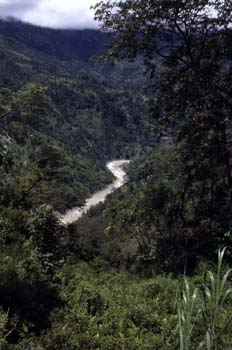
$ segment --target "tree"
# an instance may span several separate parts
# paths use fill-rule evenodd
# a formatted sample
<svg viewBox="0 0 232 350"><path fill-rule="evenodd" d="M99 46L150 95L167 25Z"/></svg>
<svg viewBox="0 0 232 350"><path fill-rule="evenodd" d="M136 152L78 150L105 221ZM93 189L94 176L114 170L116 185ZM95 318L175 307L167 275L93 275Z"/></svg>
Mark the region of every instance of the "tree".
<svg viewBox="0 0 232 350"><path fill-rule="evenodd" d="M100 60L134 59L142 55L147 68L154 82L153 107L157 128L162 135L163 128L171 132L177 142L182 161L184 171L182 175L183 186L180 195L180 208L177 213L182 223L182 229L192 240L196 238L199 232L205 232L206 237L210 234L210 242L216 245L225 243L225 233L231 230L232 202L232 163L231 140L232 121L231 112L232 105L231 90L232 67L231 36L232 2L227 0L147 0L130 0L126 1L102 1L95 5L95 17L101 24L102 29L112 31L112 40L106 53Z"/></svg>
<svg viewBox="0 0 232 350"><path fill-rule="evenodd" d="M95 5L95 19L100 22L103 30L110 30L114 32L113 39L109 45L107 53L101 59L111 60L128 58L133 59L142 54L147 67L153 77L159 78L155 87L159 89L163 97L159 96L159 103L163 100L162 109L162 117L166 116L173 117L175 112L182 113L194 108L195 111L204 111L206 106L205 96L207 91L215 91L222 102L228 105L231 88L225 81L231 73L231 50L226 48L231 36L230 26L232 13L232 5L230 1L224 0L194 0L190 1L182 0L129 0L127 1L102 1ZM171 99L166 98L171 94Z"/></svg>
<svg viewBox="0 0 232 350"><path fill-rule="evenodd" d="M64 228L61 224L58 213L50 206L44 204L37 208L31 215L27 225L29 233L31 236L30 238L32 242L42 253L47 254L51 254L55 255L58 254L57 258L58 258L64 238Z"/></svg>
<svg viewBox="0 0 232 350"><path fill-rule="evenodd" d="M19 121L32 126L33 127L37 127L40 123L43 118L48 106L47 88L34 84L29 84L29 83L20 90L13 92L6 88L0 88L0 120L14 120Z"/></svg>

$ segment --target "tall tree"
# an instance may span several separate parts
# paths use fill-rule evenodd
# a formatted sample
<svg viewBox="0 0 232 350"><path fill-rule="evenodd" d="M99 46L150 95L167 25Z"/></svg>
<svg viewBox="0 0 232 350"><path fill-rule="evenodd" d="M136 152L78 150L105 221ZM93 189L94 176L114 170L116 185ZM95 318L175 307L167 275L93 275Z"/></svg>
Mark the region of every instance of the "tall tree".
<svg viewBox="0 0 232 350"><path fill-rule="evenodd" d="M157 87L164 92L166 111L169 116L175 112L185 111L193 107L197 111L205 109L205 95L206 89L212 89L219 94L221 100L228 104L228 95L230 96L230 87L226 85L225 78L231 71L229 61L231 61L231 50L227 47L231 38L231 31L229 27L232 15L232 6L231 1L213 0L194 0L190 1L182 0L151 0L145 1L141 0L115 1L100 1L95 7L95 17L101 24L103 30L113 30L113 38L103 59L113 60L126 58L133 59L139 55L143 55L148 68L152 75L159 78ZM172 93L171 107L167 98L168 93ZM175 109L171 111L175 104Z"/></svg>
<svg viewBox="0 0 232 350"><path fill-rule="evenodd" d="M211 232L211 238L216 244L225 242L226 232L231 231L232 201L232 154L231 150L232 120L232 92L230 83L232 76L231 28L232 16L232 4L230 0L147 0L129 0L125 1L102 1L95 5L95 17L101 24L102 30L108 30L112 32L112 40L104 57L99 58L105 60L126 59L133 59L142 55L148 70L154 80L153 106L158 127L175 130L174 135L179 144L184 170L180 210L178 214L182 221L183 231L192 237L200 232L206 235Z"/></svg>

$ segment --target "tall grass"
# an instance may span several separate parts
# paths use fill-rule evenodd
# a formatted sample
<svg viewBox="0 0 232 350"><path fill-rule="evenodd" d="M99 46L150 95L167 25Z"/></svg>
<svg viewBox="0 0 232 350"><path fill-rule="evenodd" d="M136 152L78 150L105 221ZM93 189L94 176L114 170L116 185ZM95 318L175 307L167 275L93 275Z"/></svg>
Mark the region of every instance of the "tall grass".
<svg viewBox="0 0 232 350"><path fill-rule="evenodd" d="M190 287L186 278L184 281L184 286L181 290L181 296L179 302L178 310L179 326L180 346L180 350L187 350L190 348L191 342L192 333L196 322L201 311L199 308L196 313L196 305L198 293L198 288L193 289L195 290L191 293Z"/></svg>
<svg viewBox="0 0 232 350"><path fill-rule="evenodd" d="M223 259L225 254L226 248L218 251L218 260L216 273L209 271L206 273L201 288L195 288L192 293L188 282L186 278L184 279L184 283L179 293L178 304L179 328L180 345L179 350L188 350L191 348L193 341L193 332L200 323L203 323L204 334L201 342L196 349L217 350L217 343L225 332L232 320L232 314L222 321L222 316L225 312L224 306L227 299L232 292L232 290L228 280L231 273L232 269L223 272Z"/></svg>

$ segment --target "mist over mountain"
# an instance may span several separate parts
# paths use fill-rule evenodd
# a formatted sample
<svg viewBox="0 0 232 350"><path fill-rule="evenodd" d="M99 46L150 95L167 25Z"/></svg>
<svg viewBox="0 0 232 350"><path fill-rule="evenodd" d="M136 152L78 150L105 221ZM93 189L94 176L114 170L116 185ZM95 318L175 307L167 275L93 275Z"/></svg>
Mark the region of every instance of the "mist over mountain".
<svg viewBox="0 0 232 350"><path fill-rule="evenodd" d="M2 58L0 62L1 68L1 72L4 68L4 64L7 60L10 65L15 67L14 71L22 71L26 64L28 69L28 75L30 70L41 72L41 70L47 73L54 71L59 72L59 74L86 75L93 78L106 81L110 83L119 82L124 85L135 86L141 85L145 82L144 69L141 60L134 63L122 62L113 65L108 63L102 64L93 64L92 58L103 54L111 37L111 34L89 29L83 30L56 30L48 28L44 28L21 22L17 20L8 19L10 20L0 20L0 41L1 39L0 53Z"/></svg>
<svg viewBox="0 0 232 350"><path fill-rule="evenodd" d="M101 32L97 30L85 29L81 30L75 29L72 30L68 29L53 29L40 27L12 19L0 20L0 30L2 34L8 35L31 48L39 51L50 56L54 56L61 60L79 59L87 63L94 55L102 55L109 40L109 34Z"/></svg>

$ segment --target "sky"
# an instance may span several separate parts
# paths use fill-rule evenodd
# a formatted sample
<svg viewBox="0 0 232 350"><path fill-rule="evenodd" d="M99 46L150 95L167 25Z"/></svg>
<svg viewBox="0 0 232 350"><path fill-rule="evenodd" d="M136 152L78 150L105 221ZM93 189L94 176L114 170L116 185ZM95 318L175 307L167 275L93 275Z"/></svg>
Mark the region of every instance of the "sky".
<svg viewBox="0 0 232 350"><path fill-rule="evenodd" d="M0 18L14 17L23 21L42 26L54 28L97 28L98 24L93 20L93 10L90 10L90 6L98 2L97 0L0 0Z"/></svg>

